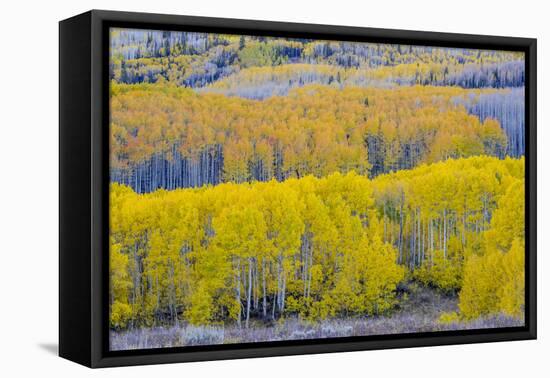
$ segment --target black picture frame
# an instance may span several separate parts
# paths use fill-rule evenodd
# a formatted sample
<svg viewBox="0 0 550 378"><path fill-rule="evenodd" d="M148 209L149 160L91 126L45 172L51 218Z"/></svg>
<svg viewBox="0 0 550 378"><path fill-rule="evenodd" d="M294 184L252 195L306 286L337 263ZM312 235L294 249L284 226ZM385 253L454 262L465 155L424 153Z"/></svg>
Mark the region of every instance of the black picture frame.
<svg viewBox="0 0 550 378"><path fill-rule="evenodd" d="M536 301L536 39L396 30L275 22L92 10L60 22L59 45L59 157L59 204L59 352L60 356L92 368L116 366L306 354L394 348L535 339L537 326ZM524 327L340 338L334 339L264 342L260 343L123 351L111 352L108 347L108 211L109 160L108 155L109 87L108 68L108 29L114 26L151 29L196 31L238 34L374 42L519 51L525 52L526 64L526 298Z"/></svg>

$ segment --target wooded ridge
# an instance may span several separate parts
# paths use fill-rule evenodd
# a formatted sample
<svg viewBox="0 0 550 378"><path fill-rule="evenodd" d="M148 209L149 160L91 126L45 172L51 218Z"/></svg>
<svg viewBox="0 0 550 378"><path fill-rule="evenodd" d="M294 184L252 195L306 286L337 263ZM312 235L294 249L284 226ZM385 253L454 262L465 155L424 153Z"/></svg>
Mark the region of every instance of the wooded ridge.
<svg viewBox="0 0 550 378"><path fill-rule="evenodd" d="M268 181L274 178L279 181L294 177L298 178L311 174L320 177L335 172L345 173L352 170L370 177L440 160L485 154L499 157L510 156L518 157L524 154L524 89L499 89L467 90L454 87L402 87L390 89L352 87L339 89L316 85L293 89L288 96L274 97L259 101L206 93L197 95L193 90L166 85L113 85L111 89L111 180L130 186L139 193L150 192L160 188L170 189L228 182Z"/></svg>

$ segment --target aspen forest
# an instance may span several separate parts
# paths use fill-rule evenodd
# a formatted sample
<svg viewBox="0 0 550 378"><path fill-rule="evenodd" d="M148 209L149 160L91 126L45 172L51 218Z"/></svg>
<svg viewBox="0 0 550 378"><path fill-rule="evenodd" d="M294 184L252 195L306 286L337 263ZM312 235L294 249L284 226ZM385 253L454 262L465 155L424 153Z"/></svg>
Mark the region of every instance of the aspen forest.
<svg viewBox="0 0 550 378"><path fill-rule="evenodd" d="M343 337L523 326L525 286L525 67L524 53L468 49L112 28L110 32L110 231L109 270L110 349L119 350Z"/></svg>

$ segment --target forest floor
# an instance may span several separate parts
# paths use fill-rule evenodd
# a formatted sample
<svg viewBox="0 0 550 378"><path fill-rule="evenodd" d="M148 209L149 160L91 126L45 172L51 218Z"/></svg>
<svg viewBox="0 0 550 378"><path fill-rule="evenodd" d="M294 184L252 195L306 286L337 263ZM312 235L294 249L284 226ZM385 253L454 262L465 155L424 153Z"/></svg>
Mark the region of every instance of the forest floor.
<svg viewBox="0 0 550 378"><path fill-rule="evenodd" d="M398 306L390 316L357 317L344 319L331 319L316 323L302 321L296 318L288 318L268 324L261 321L253 321L248 329L236 325L214 326L194 326L190 325L166 327L145 328L110 332L110 350L142 349L187 346L275 341L309 339L319 339L341 337L396 334L455 330L494 328L524 326L523 320L502 316L483 318L469 322L443 324L438 321L442 313L457 311L458 297L450 295L446 295L434 289L413 283L409 283L400 290Z"/></svg>

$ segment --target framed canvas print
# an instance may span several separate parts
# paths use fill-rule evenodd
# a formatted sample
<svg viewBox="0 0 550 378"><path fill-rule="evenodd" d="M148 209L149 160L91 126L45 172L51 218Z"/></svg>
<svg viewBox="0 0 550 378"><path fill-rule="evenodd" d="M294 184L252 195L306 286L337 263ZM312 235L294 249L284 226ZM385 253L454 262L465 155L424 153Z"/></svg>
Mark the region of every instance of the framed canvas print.
<svg viewBox="0 0 550 378"><path fill-rule="evenodd" d="M92 11L60 22L60 356L91 367L191 361L528 339L536 338L536 40L532 39L101 11Z"/></svg>

